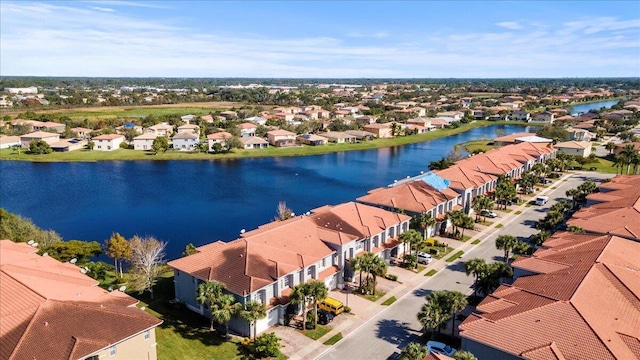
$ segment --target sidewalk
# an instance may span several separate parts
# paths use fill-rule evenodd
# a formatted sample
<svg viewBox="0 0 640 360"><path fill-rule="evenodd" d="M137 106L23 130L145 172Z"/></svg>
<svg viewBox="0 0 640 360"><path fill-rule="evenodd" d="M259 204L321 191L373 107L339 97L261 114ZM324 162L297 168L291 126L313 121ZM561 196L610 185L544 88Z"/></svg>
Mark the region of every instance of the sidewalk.
<svg viewBox="0 0 640 360"><path fill-rule="evenodd" d="M319 339L315 341L298 332L295 336L300 336L308 340L298 339L292 341L298 343L299 350L292 353L284 353L292 360L299 360L316 358L329 350L331 346L322 344L338 333L342 333L343 339L389 307L381 305L384 301L394 296L398 299L410 293L427 279L424 274L433 269L439 271L451 264L445 261L459 251L466 252L478 244L471 244L475 240L483 241L501 229L496 226L500 224L505 225L515 220L520 214L515 212L522 211L527 207L527 202L524 203L512 208L510 212L499 218L493 223L480 231L465 242L452 240L448 245L454 249L441 259L434 261L417 274L405 269L401 272L393 271L393 273L400 274L399 279L402 283L390 282L396 286L391 286L384 296L376 301L372 302L354 294L347 296L345 292L340 290L331 291L329 296L344 302L348 299L349 305L353 308L354 314L346 314L336 317L336 321L341 317L345 319L335 324L333 329ZM552 191L555 186L574 174L569 173L563 176L535 195L542 195ZM390 280L380 279L380 285Z"/></svg>

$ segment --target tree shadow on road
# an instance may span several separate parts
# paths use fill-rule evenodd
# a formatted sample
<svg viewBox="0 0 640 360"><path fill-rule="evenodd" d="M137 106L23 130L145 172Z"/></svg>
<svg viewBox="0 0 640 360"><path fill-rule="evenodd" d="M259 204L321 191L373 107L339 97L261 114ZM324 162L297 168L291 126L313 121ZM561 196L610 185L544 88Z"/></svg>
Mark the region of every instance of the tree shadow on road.
<svg viewBox="0 0 640 360"><path fill-rule="evenodd" d="M462 261L454 263L453 263L446 266L447 269L451 271L463 272L464 273L466 272L464 262Z"/></svg>
<svg viewBox="0 0 640 360"><path fill-rule="evenodd" d="M422 332L411 329L408 323L390 319L381 319L377 324L376 336L381 339L398 346L399 348L403 348L413 340L421 335Z"/></svg>
<svg viewBox="0 0 640 360"><path fill-rule="evenodd" d="M417 288L419 289L413 289L413 295L417 297L425 298L432 293L432 290L428 289Z"/></svg>

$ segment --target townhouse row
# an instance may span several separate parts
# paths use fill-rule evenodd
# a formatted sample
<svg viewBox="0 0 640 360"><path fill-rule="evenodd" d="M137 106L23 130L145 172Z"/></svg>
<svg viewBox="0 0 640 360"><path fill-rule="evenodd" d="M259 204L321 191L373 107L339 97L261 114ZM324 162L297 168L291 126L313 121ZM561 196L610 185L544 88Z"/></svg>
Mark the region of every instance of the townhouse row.
<svg viewBox="0 0 640 360"><path fill-rule="evenodd" d="M454 209L470 210L470 204L474 197L494 191L499 175L508 175L515 179L538 162L544 162L555 155L555 149L528 143L522 143L501 148L460 161L449 169L431 172L374 190L352 202L315 209L306 214L283 221L274 221L242 234L238 239L227 243L220 241L198 247L199 253L168 262L175 274L175 296L190 309L205 316L210 316L208 308L196 301L198 286L203 282L216 281L224 284L227 291L235 296L240 303L256 300L268 305L268 316L255 324L258 334L274 325L283 323L292 287L313 279L323 281L330 290L341 288L354 277L349 261L364 252L373 252L388 262L404 252L404 244L399 242L398 236L408 230L411 217L423 213L430 213L438 222L428 233L446 230L450 226L445 213ZM247 322L235 318L229 326L240 334L249 334L254 331Z"/></svg>

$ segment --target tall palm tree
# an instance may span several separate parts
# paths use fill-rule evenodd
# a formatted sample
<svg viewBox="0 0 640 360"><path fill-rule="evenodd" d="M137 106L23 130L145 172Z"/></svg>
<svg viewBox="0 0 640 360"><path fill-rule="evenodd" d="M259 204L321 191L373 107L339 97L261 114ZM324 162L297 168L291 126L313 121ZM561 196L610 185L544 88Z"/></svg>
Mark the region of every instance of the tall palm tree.
<svg viewBox="0 0 640 360"><path fill-rule="evenodd" d="M625 158L625 162L627 165L627 172L625 173L629 174L630 173L630 169L633 162L633 159L637 156L637 152L634 147L633 144L627 144L620 153L620 155L624 160Z"/></svg>
<svg viewBox="0 0 640 360"><path fill-rule="evenodd" d="M417 242L421 239L423 239L422 235L417 231L412 229L409 230L404 232L399 235L399 239L402 243L407 244L409 245L409 251L411 254L412 245ZM405 246L405 256L406 254L406 245Z"/></svg>
<svg viewBox="0 0 640 360"><path fill-rule="evenodd" d="M465 271L467 275L473 274L475 278L474 283L474 296L477 296L477 285L479 277L483 273L487 271L487 265L484 259L480 258L475 258L465 262Z"/></svg>
<svg viewBox="0 0 640 360"><path fill-rule="evenodd" d="M373 295L375 295L377 283L377 277L386 275L388 268L388 264L380 256L376 256L372 263L370 270L373 280Z"/></svg>
<svg viewBox="0 0 640 360"><path fill-rule="evenodd" d="M483 210L492 210L493 206L493 204L492 200L488 197L483 195L479 195L474 198L472 203L472 207L476 213L476 218L477 220L480 215L482 211ZM486 216L482 216L484 217L484 221L486 221Z"/></svg>
<svg viewBox="0 0 640 360"><path fill-rule="evenodd" d="M615 148L616 146L616 144L612 142L607 142L604 147L605 147L605 149L609 151L609 153L610 155Z"/></svg>
<svg viewBox="0 0 640 360"><path fill-rule="evenodd" d="M581 193L577 188L572 189L568 190L565 192L566 196L573 198L572 199L572 208L575 208L577 205L577 200Z"/></svg>
<svg viewBox="0 0 640 360"><path fill-rule="evenodd" d="M226 333L227 338L229 333L229 328L228 324L232 317L236 316L242 308L242 304L236 301L235 297L230 294L223 294L215 300L213 306L213 310L211 314L215 321L219 323L223 323L225 326Z"/></svg>
<svg viewBox="0 0 640 360"><path fill-rule="evenodd" d="M531 170L536 176L541 177L547 173L547 169L548 170L546 165L542 163L537 163L532 166Z"/></svg>
<svg viewBox="0 0 640 360"><path fill-rule="evenodd" d="M510 235L500 235L496 240L496 248L504 251L504 256L505 262L508 262L510 252L516 245L517 241L518 241L514 236Z"/></svg>
<svg viewBox="0 0 640 360"><path fill-rule="evenodd" d="M458 291L447 291L446 300L447 308L451 315L450 315L452 322L452 331L451 338L454 339L455 329L455 316L457 312L464 310L468 303L465 295Z"/></svg>
<svg viewBox="0 0 640 360"><path fill-rule="evenodd" d="M310 291L309 287L304 284L300 284L293 287L291 293L290 297L290 301L294 304L299 304L302 306L303 316L302 326L303 332L307 329L305 325L307 316L307 306L310 296Z"/></svg>
<svg viewBox="0 0 640 360"><path fill-rule="evenodd" d="M402 349L400 356L400 360L421 360L427 355L426 348L422 344L414 342L410 342L406 347Z"/></svg>
<svg viewBox="0 0 640 360"><path fill-rule="evenodd" d="M439 329L440 325L445 321L447 316L437 302L428 302L423 304L420 310L417 315L417 318L423 327L423 330L431 329L432 333L432 337L433 339L434 330L438 328Z"/></svg>
<svg viewBox="0 0 640 360"><path fill-rule="evenodd" d="M255 341L256 338L257 328L256 324L257 320L267 317L267 310L266 305L261 302L255 301L248 301L245 305L243 310L240 311L240 315L244 320L248 321L253 328L253 340Z"/></svg>
<svg viewBox="0 0 640 360"><path fill-rule="evenodd" d="M221 296L224 289L223 284L215 281L210 281L202 283L198 286L198 294L196 300L201 304L205 305L211 313L213 305L217 298ZM214 327L214 319L211 315L210 324L210 331L213 331Z"/></svg>
<svg viewBox="0 0 640 360"><path fill-rule="evenodd" d="M314 308L314 328L318 327L317 326L318 314L318 303L327 298L328 294L328 289L323 281L314 280L305 284L309 289L309 297L312 299Z"/></svg>
<svg viewBox="0 0 640 360"><path fill-rule="evenodd" d="M426 212L428 213L422 213L418 216L419 218L418 223L419 221L419 226L423 231L423 237L426 238L428 237L427 230L431 228L436 225L436 221L432 216L431 212Z"/></svg>

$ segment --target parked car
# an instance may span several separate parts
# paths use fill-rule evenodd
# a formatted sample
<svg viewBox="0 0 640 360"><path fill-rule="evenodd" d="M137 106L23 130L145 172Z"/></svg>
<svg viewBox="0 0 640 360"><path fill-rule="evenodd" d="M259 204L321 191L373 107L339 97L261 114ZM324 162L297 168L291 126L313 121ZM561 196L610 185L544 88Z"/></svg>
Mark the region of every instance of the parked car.
<svg viewBox="0 0 640 360"><path fill-rule="evenodd" d="M427 264L429 264L433 259L431 255L427 253L423 252L417 252L417 259L418 263Z"/></svg>
<svg viewBox="0 0 640 360"><path fill-rule="evenodd" d="M540 206L546 204L548 202L549 198L548 196L538 196L535 201L536 205Z"/></svg>
<svg viewBox="0 0 640 360"><path fill-rule="evenodd" d="M321 309L331 313L334 315L337 315L343 312L345 307L343 303L335 299L328 297L321 301L317 306Z"/></svg>
<svg viewBox="0 0 640 360"><path fill-rule="evenodd" d="M319 309L318 312L318 323L322 325L325 325L329 323L334 319L334 315L327 311Z"/></svg>
<svg viewBox="0 0 640 360"><path fill-rule="evenodd" d="M431 353L442 354L447 356L451 356L457 351L451 347L451 346L441 342L435 341L428 341L427 344L427 353Z"/></svg>
<svg viewBox="0 0 640 360"><path fill-rule="evenodd" d="M486 209L480 211L480 215L483 216L491 218L495 218L498 216L497 213L494 212Z"/></svg>

